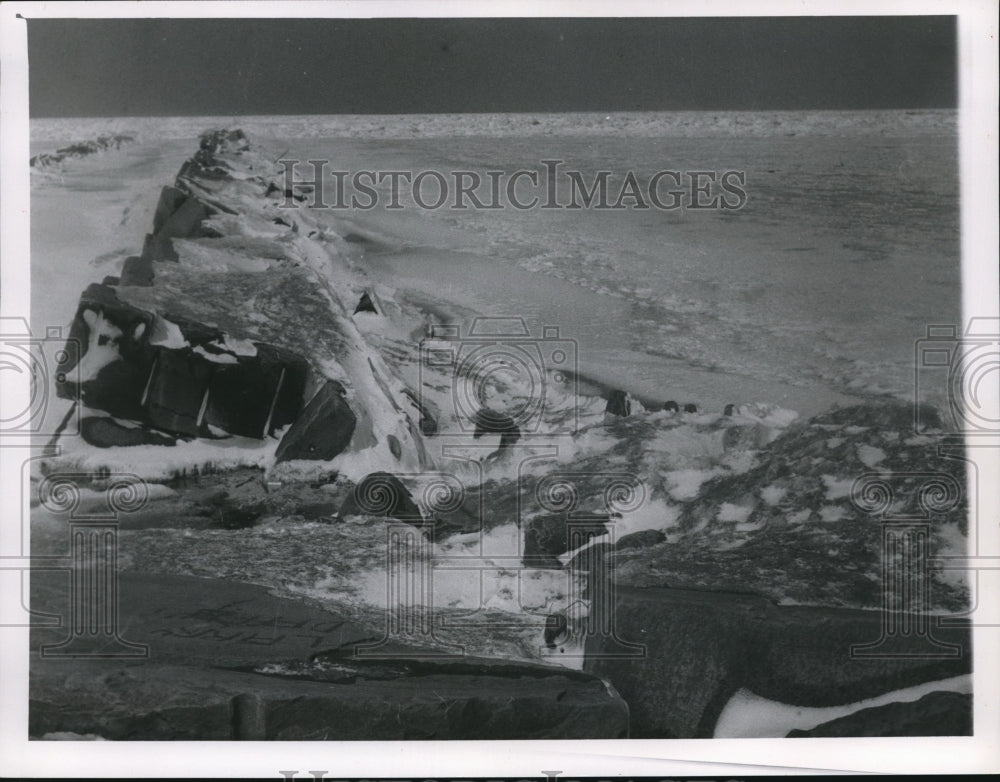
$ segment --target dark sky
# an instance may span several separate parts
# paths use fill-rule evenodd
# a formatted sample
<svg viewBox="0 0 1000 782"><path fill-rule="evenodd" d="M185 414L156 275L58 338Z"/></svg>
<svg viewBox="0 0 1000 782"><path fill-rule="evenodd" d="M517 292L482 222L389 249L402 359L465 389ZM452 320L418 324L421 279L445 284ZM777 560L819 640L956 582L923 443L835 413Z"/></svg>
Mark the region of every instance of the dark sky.
<svg viewBox="0 0 1000 782"><path fill-rule="evenodd" d="M30 108L32 116L147 116L154 115L676 110L693 109L905 108L953 107L957 104L955 17L830 17L730 18L557 19L61 20L29 20Z"/></svg>

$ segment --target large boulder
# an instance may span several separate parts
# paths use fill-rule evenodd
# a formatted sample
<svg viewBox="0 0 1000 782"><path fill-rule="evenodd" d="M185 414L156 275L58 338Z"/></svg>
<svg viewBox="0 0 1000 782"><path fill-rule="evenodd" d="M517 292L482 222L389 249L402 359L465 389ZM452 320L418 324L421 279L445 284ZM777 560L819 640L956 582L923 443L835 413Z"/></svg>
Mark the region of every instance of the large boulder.
<svg viewBox="0 0 1000 782"><path fill-rule="evenodd" d="M204 227L201 222L214 214L215 210L193 196L184 194L175 188L166 188L157 210L157 215L161 220L159 227L154 223L154 234L158 237L181 238L199 238L217 236L215 232ZM180 200L175 202L172 193L169 197L165 192L180 193ZM172 212L166 212L170 206L174 207Z"/></svg>
<svg viewBox="0 0 1000 782"><path fill-rule="evenodd" d="M154 370L148 386L145 405L146 417L151 424L163 430L193 437L198 436L201 431L205 407L207 403L209 387L214 368L213 364L189 349L181 350L164 350L159 352Z"/></svg>
<svg viewBox="0 0 1000 782"><path fill-rule="evenodd" d="M574 518L572 514L543 514L527 520L523 526L523 538L522 565L531 568L563 568L560 556L587 543L590 539L608 534L606 524L611 518L606 515L602 516L596 515L583 518Z"/></svg>
<svg viewBox="0 0 1000 782"><path fill-rule="evenodd" d="M628 707L600 680L563 669L470 660L464 666L428 663L411 672L404 661L389 659L375 665L351 660L337 663L332 671L319 665L281 676L282 660L258 670L231 670L206 666L186 666L155 661L139 662L80 661L37 664L29 686L29 733L34 739L56 732L97 735L110 740L235 740L327 741L594 739L628 738Z"/></svg>
<svg viewBox="0 0 1000 782"><path fill-rule="evenodd" d="M368 475L357 484L353 492L348 495L338 514L338 519L342 520L349 516L370 516L389 518L419 526L425 523L421 512L410 492L398 477L386 472L375 472Z"/></svg>
<svg viewBox="0 0 1000 782"><path fill-rule="evenodd" d="M276 452L276 462L302 459L309 460L330 460L342 452L350 443L358 420L346 401L344 387L337 381L327 380L302 411L299 417L283 437Z"/></svg>
<svg viewBox="0 0 1000 782"><path fill-rule="evenodd" d="M153 284L154 276L153 261L151 257L129 256L124 261L118 283L123 286L132 286L147 287Z"/></svg>
<svg viewBox="0 0 1000 782"><path fill-rule="evenodd" d="M615 634L591 634L586 640L585 670L609 680L631 707L633 738L710 738L722 708L738 690L745 689L761 697L796 706L821 707L848 704L914 685L967 673L972 669L969 630L961 628L934 628L935 639L955 645L953 649L940 648L938 657L905 656L927 652L926 637L899 638L894 648L881 655L852 654L852 648L880 639L885 616L878 611L796 606L778 606L763 597L745 594L656 588L642 589L618 587L612 616L595 620L597 627L611 621ZM616 656L623 642L643 644L643 656Z"/></svg>
<svg viewBox="0 0 1000 782"><path fill-rule="evenodd" d="M140 257L144 262L150 263L154 261L162 261L179 262L179 256L174 247L170 237L164 235L146 234Z"/></svg>
<svg viewBox="0 0 1000 782"><path fill-rule="evenodd" d="M296 421L302 411L302 401L309 369L304 359L288 351L262 343L254 343L256 356L237 356L235 363L216 363L209 386L208 403L205 412L205 423L233 434L260 439Z"/></svg>
<svg viewBox="0 0 1000 782"><path fill-rule="evenodd" d="M91 285L83 292L65 347L68 382L58 384L57 393L118 418L138 421L170 433L194 437L211 435L215 431L261 439L294 422L299 417L309 369L307 362L298 355L264 343L231 340L217 328L196 322L163 316L121 301L111 286Z"/></svg>

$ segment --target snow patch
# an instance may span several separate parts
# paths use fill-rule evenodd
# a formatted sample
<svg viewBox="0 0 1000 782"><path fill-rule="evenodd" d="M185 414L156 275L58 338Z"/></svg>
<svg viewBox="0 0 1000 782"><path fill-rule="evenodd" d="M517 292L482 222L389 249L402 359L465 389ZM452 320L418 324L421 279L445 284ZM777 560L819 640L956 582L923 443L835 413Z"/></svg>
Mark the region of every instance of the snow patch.
<svg viewBox="0 0 1000 782"><path fill-rule="evenodd" d="M943 691L967 694L972 694L972 675L961 675L894 691L875 697L852 703L830 707L806 707L794 706L763 698L745 689L739 690L725 706L715 726L714 738L751 738L784 737L793 730L809 730L819 725L854 713L861 710L899 702L913 702L930 693Z"/></svg>
<svg viewBox="0 0 1000 782"><path fill-rule="evenodd" d="M771 485L762 489L760 493L762 500L770 506L776 506L784 497L787 493L787 489L776 485Z"/></svg>
<svg viewBox="0 0 1000 782"><path fill-rule="evenodd" d="M841 479L831 475L823 475L822 479L827 489L825 497L828 501L833 501L849 497L851 493L851 489L855 482L854 478Z"/></svg>
<svg viewBox="0 0 1000 782"><path fill-rule="evenodd" d="M870 468L872 468L886 458L886 453L880 448L861 443L857 448L858 457L860 461Z"/></svg>
<svg viewBox="0 0 1000 782"><path fill-rule="evenodd" d="M753 506L743 506L730 503L721 503L717 517L718 521L731 522L735 522L740 525L745 522L753 510Z"/></svg>

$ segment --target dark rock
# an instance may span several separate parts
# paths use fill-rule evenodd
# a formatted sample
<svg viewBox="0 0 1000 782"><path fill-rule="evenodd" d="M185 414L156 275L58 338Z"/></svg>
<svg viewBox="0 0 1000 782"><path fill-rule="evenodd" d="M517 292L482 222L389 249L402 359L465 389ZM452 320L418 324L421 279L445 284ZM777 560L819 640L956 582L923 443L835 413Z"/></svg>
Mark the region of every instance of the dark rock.
<svg viewBox="0 0 1000 782"><path fill-rule="evenodd" d="M152 257L130 256L124 260L119 285L127 286L147 287L153 285L154 275Z"/></svg>
<svg viewBox="0 0 1000 782"><path fill-rule="evenodd" d="M401 444L395 435L389 434L386 439L391 453L397 460L401 458L402 452Z"/></svg>
<svg viewBox="0 0 1000 782"><path fill-rule="evenodd" d="M66 345L68 376L80 381L60 384L57 393L66 398L78 398L90 407L108 412L116 418L141 421L163 431L189 436L210 436L213 426L227 433L259 439L296 421L302 409L302 399L309 369L306 361L293 353L262 343L255 343L256 356L237 356L224 350L224 334L216 328L169 316L189 344L220 355L220 361L212 361L189 347L174 349L149 344L154 315L120 301L113 288L93 284L83 293Z"/></svg>
<svg viewBox="0 0 1000 782"><path fill-rule="evenodd" d="M725 405L724 412L723 411L724 416L734 416L734 405L731 403Z"/></svg>
<svg viewBox="0 0 1000 782"><path fill-rule="evenodd" d="M156 427L167 431L189 436L198 436L201 431L208 400L210 384L215 367L213 363L189 349L159 351L149 384L145 405L146 417Z"/></svg>
<svg viewBox="0 0 1000 782"><path fill-rule="evenodd" d="M359 675L334 681L158 663L154 660L138 663L79 661L60 666L49 666L44 675L36 675L30 683L29 736L64 731L98 735L111 740L272 740L277 741L386 740L476 740L625 738L628 734L628 707L597 678L584 678L570 671L529 665L509 666L494 673L486 665L451 671L446 665L412 674L387 660L379 669L352 662L338 664L344 671L359 670Z"/></svg>
<svg viewBox="0 0 1000 782"><path fill-rule="evenodd" d="M181 205L188 198L188 194L176 187L168 186L163 188L154 214L153 229L153 234L158 234L171 215L175 213Z"/></svg>
<svg viewBox="0 0 1000 782"><path fill-rule="evenodd" d="M676 401L671 400L664 403L663 408L666 411L675 413L679 411L679 407Z"/></svg>
<svg viewBox="0 0 1000 782"><path fill-rule="evenodd" d="M609 392L607 399L606 413L617 416L626 417L631 414L631 403L626 392L619 390L613 390Z"/></svg>
<svg viewBox="0 0 1000 782"><path fill-rule="evenodd" d="M161 235L147 234L145 238L141 254L141 258L145 261L162 261L179 262L179 256L168 236Z"/></svg>
<svg viewBox="0 0 1000 782"><path fill-rule="evenodd" d="M380 314L373 301L369 292L364 292L361 297L354 311L354 315L360 312L370 312L376 314Z"/></svg>
<svg viewBox="0 0 1000 782"><path fill-rule="evenodd" d="M301 414L282 439L276 452L276 462L300 459L319 460L326 461L332 459L343 451L351 441L357 421L356 417L344 398L344 387L336 381L328 380L302 410Z"/></svg>
<svg viewBox="0 0 1000 782"><path fill-rule="evenodd" d="M807 730L793 730L788 734L788 738L805 737L896 737L919 736L973 736L973 710L972 695L945 691L931 692L914 702L897 702L858 711Z"/></svg>
<svg viewBox="0 0 1000 782"><path fill-rule="evenodd" d="M87 416L80 421L80 434L87 443L96 447L125 447L143 445L174 446L177 440L156 433L140 427L127 427L119 423L114 418Z"/></svg>
<svg viewBox="0 0 1000 782"><path fill-rule="evenodd" d="M154 230L154 235L160 238L200 238L210 236L217 236L217 234L202 227L202 221L216 212L196 197L187 195L176 205L175 210L166 217L159 228ZM174 188L166 188L165 190L180 192ZM163 197L159 205L164 206ZM161 210L158 206L158 215Z"/></svg>
<svg viewBox="0 0 1000 782"><path fill-rule="evenodd" d="M523 549L522 562L525 567L557 569L564 567L558 557L563 554L586 543L589 539L608 533L605 523L609 520L608 516L597 516L578 519L566 514L554 514L537 516L527 521L523 528Z"/></svg>
<svg viewBox="0 0 1000 782"><path fill-rule="evenodd" d="M102 280L101 285L105 286L114 287L118 286L120 283L120 277L111 275L106 275Z"/></svg>
<svg viewBox="0 0 1000 782"><path fill-rule="evenodd" d="M425 523L422 515L410 492L398 477L386 472L376 472L368 475L357 484L353 492L349 494L338 514L338 520L342 520L349 516L362 515L394 519L418 526Z"/></svg>
<svg viewBox="0 0 1000 782"><path fill-rule="evenodd" d="M684 413L697 413L697 406L692 403L687 403L684 407Z"/></svg>
<svg viewBox="0 0 1000 782"><path fill-rule="evenodd" d="M618 587L613 616L614 636L594 634L586 639L586 670L609 680L630 705L632 738L682 738L711 737L720 712L736 691L745 688L758 696L796 706L822 707L851 703L913 685L968 673L972 666L967 628L935 628L936 637L959 646L959 655L945 660L901 656L908 651L925 651L922 638L900 641L899 656L851 656L851 646L879 639L885 616L879 611L794 606L780 607L761 597L731 593ZM645 645L644 657L614 657L622 641ZM598 626L609 619L594 619Z"/></svg>
<svg viewBox="0 0 1000 782"><path fill-rule="evenodd" d="M346 242L351 243L359 243L357 244L368 242L367 238L355 233L348 233L343 237Z"/></svg>
<svg viewBox="0 0 1000 782"><path fill-rule="evenodd" d="M663 542L667 539L665 533L659 530L654 530L650 529L628 534L618 540L616 546L616 550L624 550L632 548L646 548Z"/></svg>
<svg viewBox="0 0 1000 782"><path fill-rule="evenodd" d="M474 439L477 439L488 433L497 433L501 434L499 449L501 451L514 445L521 437L519 429L511 417L496 412L487 408L483 408L476 413L474 417L475 428L474 433Z"/></svg>
<svg viewBox="0 0 1000 782"><path fill-rule="evenodd" d="M209 578L124 572L119 575L119 633L127 642L150 645L150 654L159 661L189 665L237 667L291 659L304 660L318 651L378 639L377 633L342 617L291 599L276 597L265 587ZM71 598L65 573L50 571L31 581L32 608L67 617ZM65 620L61 628L32 628L33 649L44 643L58 643L69 634ZM81 650L99 650L108 642L100 633L80 638ZM66 660L55 660L55 665L65 664Z"/></svg>
<svg viewBox="0 0 1000 782"><path fill-rule="evenodd" d="M304 360L290 353L268 345L258 344L256 357L239 356L236 364L215 364L210 381L208 403L205 411L204 422L232 434L260 439L294 421L302 411L302 396L309 367Z"/></svg>

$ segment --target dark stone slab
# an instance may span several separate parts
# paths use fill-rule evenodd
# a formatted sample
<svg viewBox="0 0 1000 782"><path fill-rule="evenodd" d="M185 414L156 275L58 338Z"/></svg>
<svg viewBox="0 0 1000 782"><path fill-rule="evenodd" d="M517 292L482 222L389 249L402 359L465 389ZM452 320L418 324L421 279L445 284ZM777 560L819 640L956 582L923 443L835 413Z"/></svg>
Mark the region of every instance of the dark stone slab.
<svg viewBox="0 0 1000 782"><path fill-rule="evenodd" d="M357 646L372 648L380 635L326 611L268 594L264 588L211 579L123 574L120 580L120 631L129 642L149 644L148 658L118 659L40 657L38 644L61 641L66 629L34 629L29 688L29 732L34 738L62 730L120 740L231 740L319 740L619 738L628 736L628 706L599 678L555 667L472 658L440 659L412 656L421 649L382 646L380 660L357 656ZM41 572L32 579L32 609L68 616L68 576Z"/></svg>
<svg viewBox="0 0 1000 782"><path fill-rule="evenodd" d="M199 436L210 384L215 367L213 363L188 349L159 351L149 384L145 406L146 418L156 427L167 431L189 436Z"/></svg>
<svg viewBox="0 0 1000 782"><path fill-rule="evenodd" d="M522 555L522 562L525 567L540 568L563 568L558 557L573 548L577 548L591 538L607 534L607 529L604 525L610 518L597 516L577 519L567 514L540 515L527 521L524 526L524 543ZM575 530L575 535L571 536L571 529Z"/></svg>
<svg viewBox="0 0 1000 782"><path fill-rule="evenodd" d="M343 451L349 444L356 425L356 417L344 398L344 387L336 381L328 380L304 408L301 414L282 439L276 452L276 462L300 459L319 460L330 460Z"/></svg>
<svg viewBox="0 0 1000 782"><path fill-rule="evenodd" d="M186 193L178 188L171 186L166 186L161 191L160 197L154 214L153 227L153 233L158 234L171 215L175 213L180 206L188 197Z"/></svg>
<svg viewBox="0 0 1000 782"><path fill-rule="evenodd" d="M303 359L268 346L260 345L256 357L238 357L237 364L215 364L210 382L208 402L205 414L205 423L218 427L232 434L260 439L295 420L302 409L302 395L309 367Z"/></svg>
<svg viewBox="0 0 1000 782"><path fill-rule="evenodd" d="M967 673L972 669L969 630L960 628L934 628L935 638L957 646L957 656L926 659L899 656L927 650L925 639L914 637L882 650L882 656L852 656L851 647L880 639L884 617L880 611L776 605L762 597L731 593L619 587L613 617L617 638L594 635L586 639L586 670L610 680L631 707L633 737L685 738L710 737L721 710L737 690L744 688L762 697L793 705L819 707L851 703L913 685ZM602 656L617 650L621 641L646 645L644 658L618 658Z"/></svg>
<svg viewBox="0 0 1000 782"><path fill-rule="evenodd" d="M128 642L148 645L151 662L236 666L291 659L303 660L320 651L359 642L380 640L378 634L336 615L295 600L273 596L263 587L215 579L123 573L119 578L119 633ZM32 577L32 609L68 617L69 573L39 573ZM57 643L69 633L64 629L35 629L32 634L32 648L37 650L42 643ZM95 638L94 649L101 649L101 639Z"/></svg>
<svg viewBox="0 0 1000 782"><path fill-rule="evenodd" d="M216 235L202 227L202 221L214 214L214 210L194 196L181 194L183 196L174 206L174 210L163 220L159 228L154 227L154 234L158 237L181 238L199 238ZM168 188L171 192L180 193L176 188ZM161 196L160 206L164 206L164 202ZM158 217L161 211L158 206Z"/></svg>
<svg viewBox="0 0 1000 782"><path fill-rule="evenodd" d="M58 666L48 662L34 670L30 680L29 733L33 738L58 731L94 734L113 740L457 740L625 738L628 734L628 708L599 679L578 677L564 671L512 665L501 671L422 671L414 676L403 670L393 676L368 679L363 674L331 682L192 666L94 661L77 661Z"/></svg>
<svg viewBox="0 0 1000 782"><path fill-rule="evenodd" d="M162 261L179 262L179 256L174 248L170 237L163 235L146 234L140 257L145 261L149 262L156 261Z"/></svg>

